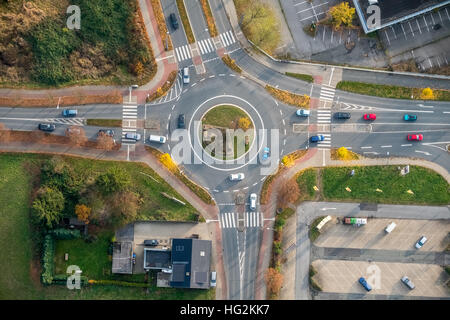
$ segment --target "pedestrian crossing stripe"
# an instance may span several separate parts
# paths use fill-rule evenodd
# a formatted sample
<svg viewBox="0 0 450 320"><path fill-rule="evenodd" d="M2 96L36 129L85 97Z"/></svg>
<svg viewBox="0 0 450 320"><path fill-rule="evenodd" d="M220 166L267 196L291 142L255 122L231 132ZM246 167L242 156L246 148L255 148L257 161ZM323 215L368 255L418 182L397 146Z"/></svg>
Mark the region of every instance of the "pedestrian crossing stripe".
<svg viewBox="0 0 450 320"><path fill-rule="evenodd" d="M331 87L324 85L322 85L320 95L320 99L329 101L333 101L335 93L335 89Z"/></svg>
<svg viewBox="0 0 450 320"><path fill-rule="evenodd" d="M43 119L43 122L48 122L64 124L73 125L84 126L84 118L74 118L70 119L60 118L54 118L52 119Z"/></svg>
<svg viewBox="0 0 450 320"><path fill-rule="evenodd" d="M244 227L262 227L264 222L263 217L261 212L244 212ZM233 212L229 212L220 214L219 225L222 229L236 228L238 223L238 214ZM239 220L242 221L242 219Z"/></svg>
<svg viewBox="0 0 450 320"><path fill-rule="evenodd" d="M185 46L175 48L175 50L178 62L179 61L184 61L182 60L190 59L192 56L191 52L190 47L189 45L183 45Z"/></svg>
<svg viewBox="0 0 450 320"><path fill-rule="evenodd" d="M232 44L236 42L236 41L231 30L230 31L220 34L219 36L224 47L230 46Z"/></svg>

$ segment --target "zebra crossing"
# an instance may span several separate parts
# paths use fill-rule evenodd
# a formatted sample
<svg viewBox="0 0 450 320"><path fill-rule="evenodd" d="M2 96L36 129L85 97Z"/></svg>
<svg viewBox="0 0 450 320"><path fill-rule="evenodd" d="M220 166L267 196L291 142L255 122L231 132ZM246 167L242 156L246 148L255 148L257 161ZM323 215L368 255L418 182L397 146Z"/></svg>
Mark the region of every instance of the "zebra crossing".
<svg viewBox="0 0 450 320"><path fill-rule="evenodd" d="M138 106L136 105L123 105L122 126L122 142L135 142L134 140L130 140L125 138L125 134L130 132L135 133L137 129L137 115L138 109L137 111Z"/></svg>
<svg viewBox="0 0 450 320"><path fill-rule="evenodd" d="M231 30L230 31L223 33L219 35L221 41L224 47L227 47L231 45L236 42L236 41L233 34Z"/></svg>
<svg viewBox="0 0 450 320"><path fill-rule="evenodd" d="M325 136L323 141L318 141L317 146L319 150L328 149L332 148L331 147L331 134L329 133L319 133L317 134Z"/></svg>
<svg viewBox="0 0 450 320"><path fill-rule="evenodd" d="M200 50L200 54L203 55L213 52L217 51L217 46L212 38L208 38L206 39L200 40L196 42L197 46ZM191 59L193 56L191 48L189 44L183 46L175 48L175 54L178 62L185 61L183 60ZM237 42L231 30L230 31L219 34L220 42L222 43L223 47L227 47Z"/></svg>
<svg viewBox="0 0 450 320"><path fill-rule="evenodd" d="M226 213L220 213L220 217L219 222L220 228L225 229L233 228L237 228L238 224L238 221L244 221L244 227L263 227L264 222L262 212L244 212L244 219L238 219L238 213L232 212L228 212Z"/></svg>
<svg viewBox="0 0 450 320"><path fill-rule="evenodd" d="M182 92L183 87L182 82L182 76L180 71L178 75L177 79L172 87L168 93L162 97L158 99L147 104L148 105L156 105L166 103L174 100L178 98Z"/></svg>
<svg viewBox="0 0 450 320"><path fill-rule="evenodd" d="M54 118L52 119L42 119L43 122L47 122L64 124L71 125L84 126L85 122L85 119L83 118L73 118L69 119L63 118Z"/></svg>
<svg viewBox="0 0 450 320"><path fill-rule="evenodd" d="M320 124L327 124L331 123L331 110L318 109L317 112L317 122Z"/></svg>
<svg viewBox="0 0 450 320"><path fill-rule="evenodd" d="M331 101L333 101L335 93L335 88L332 87L327 85L322 84L320 95L320 100Z"/></svg>

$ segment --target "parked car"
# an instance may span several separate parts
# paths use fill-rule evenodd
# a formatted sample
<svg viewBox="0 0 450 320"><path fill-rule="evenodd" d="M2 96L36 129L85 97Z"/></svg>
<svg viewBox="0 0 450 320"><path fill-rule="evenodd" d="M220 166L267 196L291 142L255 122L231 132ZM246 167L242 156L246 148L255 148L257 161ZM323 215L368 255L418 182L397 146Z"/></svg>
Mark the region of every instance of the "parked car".
<svg viewBox="0 0 450 320"><path fill-rule="evenodd" d="M372 289L371 287L367 282L364 277L360 277L359 279L359 283L368 291L371 291Z"/></svg>
<svg viewBox="0 0 450 320"><path fill-rule="evenodd" d="M54 124L46 124L42 123L38 125L39 130L50 132L54 131L56 127Z"/></svg>
<svg viewBox="0 0 450 320"><path fill-rule="evenodd" d="M189 69L190 68L187 67L183 68L183 83L185 84L189 84L190 82Z"/></svg>
<svg viewBox="0 0 450 320"><path fill-rule="evenodd" d="M174 30L177 30L179 26L176 16L174 13L171 13L169 17L170 21L171 24Z"/></svg>
<svg viewBox="0 0 450 320"><path fill-rule="evenodd" d="M184 129L185 127L185 116L184 114L180 114L178 118L178 128L180 129Z"/></svg>
<svg viewBox="0 0 450 320"><path fill-rule="evenodd" d="M412 141L422 141L423 139L423 135L421 134L408 134L407 136L407 140Z"/></svg>
<svg viewBox="0 0 450 320"><path fill-rule="evenodd" d="M256 193L252 193L250 196L250 209L252 210L256 210L256 205L257 197Z"/></svg>
<svg viewBox="0 0 450 320"><path fill-rule="evenodd" d="M263 161L267 160L270 154L270 148L266 147L263 150L263 154L262 159Z"/></svg>
<svg viewBox="0 0 450 320"><path fill-rule="evenodd" d="M322 135L315 135L310 137L310 141L313 142L324 141L324 136Z"/></svg>
<svg viewBox="0 0 450 320"><path fill-rule="evenodd" d="M396 223L395 222L391 222L385 229L385 232L389 234L390 233L395 229L396 225Z"/></svg>
<svg viewBox="0 0 450 320"><path fill-rule="evenodd" d="M152 240L144 240L144 246L157 246L159 244L158 240L154 239L150 239Z"/></svg>
<svg viewBox="0 0 450 320"><path fill-rule="evenodd" d="M419 249L426 243L427 239L425 236L422 236L417 242L415 245L416 248Z"/></svg>
<svg viewBox="0 0 450 320"><path fill-rule="evenodd" d="M351 118L351 114L348 112L338 112L334 113L334 118L337 119L349 119Z"/></svg>
<svg viewBox="0 0 450 320"><path fill-rule="evenodd" d="M245 177L244 173L239 173L235 174L231 174L229 177L230 181L240 181L244 179Z"/></svg>
<svg viewBox="0 0 450 320"><path fill-rule="evenodd" d="M77 110L75 109L64 109L62 112L62 116L65 117L76 117L77 115Z"/></svg>
<svg viewBox="0 0 450 320"><path fill-rule="evenodd" d="M376 114L364 114L363 118L365 119L363 120L367 120L371 121L376 120Z"/></svg>
<svg viewBox="0 0 450 320"><path fill-rule="evenodd" d="M343 223L346 224L350 225L354 225L359 226L368 224L367 223L367 218L358 218L348 217L344 217Z"/></svg>
<svg viewBox="0 0 450 320"><path fill-rule="evenodd" d="M114 135L114 130L110 129L100 129L98 132L98 136L101 133L103 133L108 136L113 137Z"/></svg>
<svg viewBox="0 0 450 320"><path fill-rule="evenodd" d="M166 142L166 137L162 136L154 135L150 135L149 140L149 142L155 142L160 143L162 144Z"/></svg>
<svg viewBox="0 0 450 320"><path fill-rule="evenodd" d="M439 30L441 27L441 25L439 24L435 24L433 27L434 30Z"/></svg>
<svg viewBox="0 0 450 320"><path fill-rule="evenodd" d="M75 126L71 126L66 129L67 133L72 134L81 134L81 130L83 130L79 127Z"/></svg>
<svg viewBox="0 0 450 320"><path fill-rule="evenodd" d="M212 273L211 271L211 276L210 287L216 287L216 273L214 270Z"/></svg>
<svg viewBox="0 0 450 320"><path fill-rule="evenodd" d="M128 139L138 141L141 139L141 135L138 133L129 132L125 134L125 138Z"/></svg>
<svg viewBox="0 0 450 320"><path fill-rule="evenodd" d="M405 114L403 118L406 121L416 121L417 119L417 115L415 115Z"/></svg>
<svg viewBox="0 0 450 320"><path fill-rule="evenodd" d="M310 110L303 109L299 109L296 111L296 115L302 117L309 117L310 114Z"/></svg>
<svg viewBox="0 0 450 320"><path fill-rule="evenodd" d="M402 282L411 290L415 288L415 286L413 282L406 276L403 276L401 279Z"/></svg>

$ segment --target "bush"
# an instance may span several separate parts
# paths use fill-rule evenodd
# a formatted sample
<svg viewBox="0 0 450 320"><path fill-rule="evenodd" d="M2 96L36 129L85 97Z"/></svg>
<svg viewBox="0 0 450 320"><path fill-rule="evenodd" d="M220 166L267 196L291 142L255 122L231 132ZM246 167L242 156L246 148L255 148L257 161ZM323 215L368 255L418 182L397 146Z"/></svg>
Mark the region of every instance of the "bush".
<svg viewBox="0 0 450 320"><path fill-rule="evenodd" d="M106 173L102 174L97 178L96 183L102 193L107 194L111 194L118 191L123 191L129 186L131 182L131 178L128 172L121 168L117 167L112 167L114 168L109 169Z"/></svg>
<svg viewBox="0 0 450 320"><path fill-rule="evenodd" d="M300 95L283 90L267 85L266 84L266 89L272 96L281 101L288 104L302 108L304 108L309 109L310 105L310 97L307 95Z"/></svg>
<svg viewBox="0 0 450 320"><path fill-rule="evenodd" d="M52 228L54 224L58 223L62 215L62 212L64 208L64 197L62 193L58 190L47 187L42 187L38 190L38 194L32 205L33 211L37 216L48 228Z"/></svg>
<svg viewBox="0 0 450 320"><path fill-rule="evenodd" d="M51 283L58 285L66 285L67 283L67 279L69 275L64 274L60 274L58 275L54 275L53 278L53 282ZM88 278L85 276L80 276L80 280L81 286L84 286L88 284Z"/></svg>
<svg viewBox="0 0 450 320"><path fill-rule="evenodd" d="M222 58L222 61L231 69L240 74L242 73L242 69L237 65L235 60L233 59L228 55L224 55Z"/></svg>
<svg viewBox="0 0 450 320"><path fill-rule="evenodd" d="M42 269L41 280L43 284L48 285L52 284L53 279L54 267L54 254L55 246L53 237L49 234L45 236L43 248L42 259Z"/></svg>
<svg viewBox="0 0 450 320"><path fill-rule="evenodd" d="M146 283L132 282L128 282L116 280L89 280L88 282L89 284L106 285L124 286L129 287L140 287L145 288L150 286L151 285Z"/></svg>
<svg viewBox="0 0 450 320"><path fill-rule="evenodd" d="M75 229L73 230L61 228L57 229L55 229L50 232L50 234L55 238L53 239L63 240L67 240L80 238L81 236L80 230Z"/></svg>

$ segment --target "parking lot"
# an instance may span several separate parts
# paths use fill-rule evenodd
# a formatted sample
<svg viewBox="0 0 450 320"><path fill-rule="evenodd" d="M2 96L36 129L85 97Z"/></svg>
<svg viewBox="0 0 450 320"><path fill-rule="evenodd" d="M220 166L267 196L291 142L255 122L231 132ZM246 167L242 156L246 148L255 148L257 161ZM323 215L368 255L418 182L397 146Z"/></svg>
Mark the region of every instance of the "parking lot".
<svg viewBox="0 0 450 320"><path fill-rule="evenodd" d="M387 55L391 58L406 52L411 53L411 57L416 60L421 70L425 70L436 66L447 65L450 59L448 47L442 48L435 46L434 50L423 55L415 50L425 45L450 36L450 10L448 6L442 8L435 12L434 10L406 21L400 22L391 26L386 27L378 32L386 50Z"/></svg>
<svg viewBox="0 0 450 320"><path fill-rule="evenodd" d="M358 227L339 223L327 227L327 230L316 240L315 245L321 247L344 248L378 249L383 250L416 250L414 246L420 237L424 235L428 239L424 246L419 250L424 251L442 252L450 242L449 234L450 230L450 220L445 220L441 221L419 220L395 219L371 219L369 218L366 225ZM390 222L395 222L397 227L388 235L384 230Z"/></svg>
<svg viewBox="0 0 450 320"><path fill-rule="evenodd" d="M348 294L352 293L373 295L376 294L394 296L437 297L446 298L450 297L449 290L445 284L449 280L449 276L441 266L428 264L398 263L354 261L330 260L315 260L312 264L317 273L313 276L313 280L320 286L323 292L344 293ZM415 289L411 290L399 279L406 275L414 283ZM362 275L372 287L371 291L367 292L358 281Z"/></svg>

